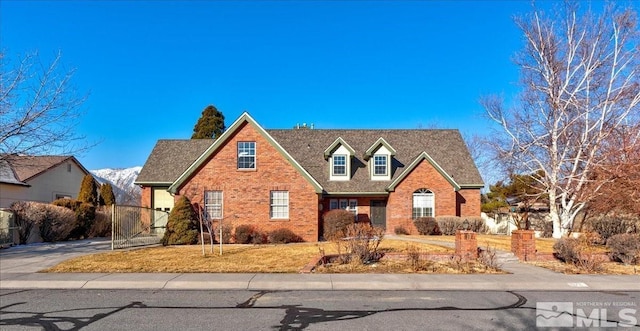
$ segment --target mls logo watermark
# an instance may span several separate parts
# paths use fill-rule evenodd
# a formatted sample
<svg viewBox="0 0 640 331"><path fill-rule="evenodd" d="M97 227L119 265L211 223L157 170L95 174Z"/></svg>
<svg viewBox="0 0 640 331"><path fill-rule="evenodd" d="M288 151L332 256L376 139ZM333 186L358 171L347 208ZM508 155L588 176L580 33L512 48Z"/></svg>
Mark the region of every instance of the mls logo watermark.
<svg viewBox="0 0 640 331"><path fill-rule="evenodd" d="M635 302L579 302L575 303L569 302L538 302L536 305L536 327L633 327L638 325L638 313ZM615 312L617 309L617 317Z"/></svg>
<svg viewBox="0 0 640 331"><path fill-rule="evenodd" d="M573 302L538 302L536 305L536 327L574 327L573 316Z"/></svg>

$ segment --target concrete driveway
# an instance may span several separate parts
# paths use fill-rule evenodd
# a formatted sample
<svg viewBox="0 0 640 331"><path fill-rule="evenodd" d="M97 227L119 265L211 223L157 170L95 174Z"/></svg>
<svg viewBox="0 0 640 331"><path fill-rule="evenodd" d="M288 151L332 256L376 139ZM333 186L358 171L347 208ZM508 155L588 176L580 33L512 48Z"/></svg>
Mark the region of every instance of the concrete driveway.
<svg viewBox="0 0 640 331"><path fill-rule="evenodd" d="M74 257L91 254L109 251L111 248L111 242L110 238L93 238L82 240L54 243L38 243L26 245L21 245L0 249L0 274L13 273L33 273L54 266L63 261Z"/></svg>

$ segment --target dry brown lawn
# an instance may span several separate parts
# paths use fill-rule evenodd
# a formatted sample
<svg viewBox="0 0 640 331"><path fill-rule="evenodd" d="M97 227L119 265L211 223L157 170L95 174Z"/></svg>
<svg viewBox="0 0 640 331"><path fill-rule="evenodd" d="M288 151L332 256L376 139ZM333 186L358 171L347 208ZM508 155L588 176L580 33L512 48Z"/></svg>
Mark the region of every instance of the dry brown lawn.
<svg viewBox="0 0 640 331"><path fill-rule="evenodd" d="M593 273L590 274L600 274L623 275L640 275L640 266L636 265L626 265L616 262L605 262L602 266L602 271ZM538 266L543 267L560 273L571 274L585 274L586 272L572 265L564 263L560 261L540 261L538 262L526 262Z"/></svg>
<svg viewBox="0 0 640 331"><path fill-rule="evenodd" d="M477 234L477 243L479 247L484 248L488 246L494 249L505 251L511 251L511 236L505 235L499 235ZM536 249L541 253L553 253L553 245L556 241L556 239L550 238L536 238ZM428 236L412 235L406 237L436 241L440 241L454 243L455 241L455 236Z"/></svg>
<svg viewBox="0 0 640 331"><path fill-rule="evenodd" d="M158 272L177 273L297 273L316 256L320 254L322 248L326 254L336 254L336 246L332 243L322 242L320 243L303 243L280 245L223 245L223 255L219 254L218 246L214 246L214 252L210 253L210 246L205 246L206 255L203 256L201 246L176 246L144 248L124 251L116 251L73 258L43 272L81 272L114 273L139 272L150 273ZM408 242L384 238L379 249L384 252L405 252L408 246ZM449 248L426 244L410 243L425 252L454 252Z"/></svg>

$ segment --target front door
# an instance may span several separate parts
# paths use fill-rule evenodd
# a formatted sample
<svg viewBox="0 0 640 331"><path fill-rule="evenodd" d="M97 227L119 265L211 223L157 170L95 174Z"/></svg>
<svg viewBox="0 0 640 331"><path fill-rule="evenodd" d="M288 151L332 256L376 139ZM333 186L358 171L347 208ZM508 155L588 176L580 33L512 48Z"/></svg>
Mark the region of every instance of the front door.
<svg viewBox="0 0 640 331"><path fill-rule="evenodd" d="M370 217L372 226L382 227L380 228L386 229L386 200L371 200L370 205Z"/></svg>

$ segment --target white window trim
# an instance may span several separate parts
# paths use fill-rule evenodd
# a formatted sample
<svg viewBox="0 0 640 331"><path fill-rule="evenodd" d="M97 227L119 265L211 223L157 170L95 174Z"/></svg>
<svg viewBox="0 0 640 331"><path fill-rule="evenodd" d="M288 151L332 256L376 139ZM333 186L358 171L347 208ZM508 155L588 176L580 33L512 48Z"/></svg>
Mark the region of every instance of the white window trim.
<svg viewBox="0 0 640 331"><path fill-rule="evenodd" d="M414 191L412 195L412 207L411 211L412 219L416 219L422 217L435 217L436 213L435 212L436 203L435 205L435 195L432 190L424 189L421 189ZM431 201L430 206L424 207L417 207L422 209L420 210L423 211L426 209L431 208L431 214L433 215L420 215L416 217L414 217L414 210L416 209L415 204L415 199L416 195L421 196L429 196L431 197Z"/></svg>
<svg viewBox="0 0 640 331"><path fill-rule="evenodd" d="M354 214L354 218L357 222L358 218L358 200L356 199L330 199L329 209L331 210L336 209L343 209L353 213Z"/></svg>
<svg viewBox="0 0 640 331"><path fill-rule="evenodd" d="M257 169L257 143L254 141L239 141L237 144L237 169L240 170L253 170ZM253 144L253 155L249 155L247 156L241 155L240 148L240 144L251 143ZM240 157L250 157L252 156L253 158L253 167L240 167Z"/></svg>
<svg viewBox="0 0 640 331"><path fill-rule="evenodd" d="M334 154L331 159L332 159L331 170L332 176L342 176L340 177L348 176L348 164L349 156L345 154ZM344 159L344 164L339 166L345 167L344 168L344 173L342 174L336 174L335 171L336 164L335 163L336 157L343 157Z"/></svg>
<svg viewBox="0 0 640 331"><path fill-rule="evenodd" d="M207 216L211 219L223 219L224 215L224 195L223 191L219 190L208 190L206 191L205 192L204 199L204 203L205 211L207 211ZM220 214L219 216L212 216L208 209L211 205L211 207L219 206ZM213 199L213 203L207 203L207 193L209 193L213 194L212 201ZM215 197L216 193L219 193L219 203L215 203Z"/></svg>
<svg viewBox="0 0 640 331"><path fill-rule="evenodd" d="M270 218L273 219L289 219L289 210L290 206L289 191L279 190L272 190L274 191L270 191ZM274 201L274 193L286 193L286 204L276 204ZM274 207L286 207L286 215L282 215L274 216Z"/></svg>
<svg viewBox="0 0 640 331"><path fill-rule="evenodd" d="M372 169L372 176L381 177L388 177L389 171L389 156L385 154L375 154L372 158L373 162ZM375 162L376 158L382 158L380 157L384 158L384 163L385 161L384 168L384 173L382 174L376 174L376 164Z"/></svg>

